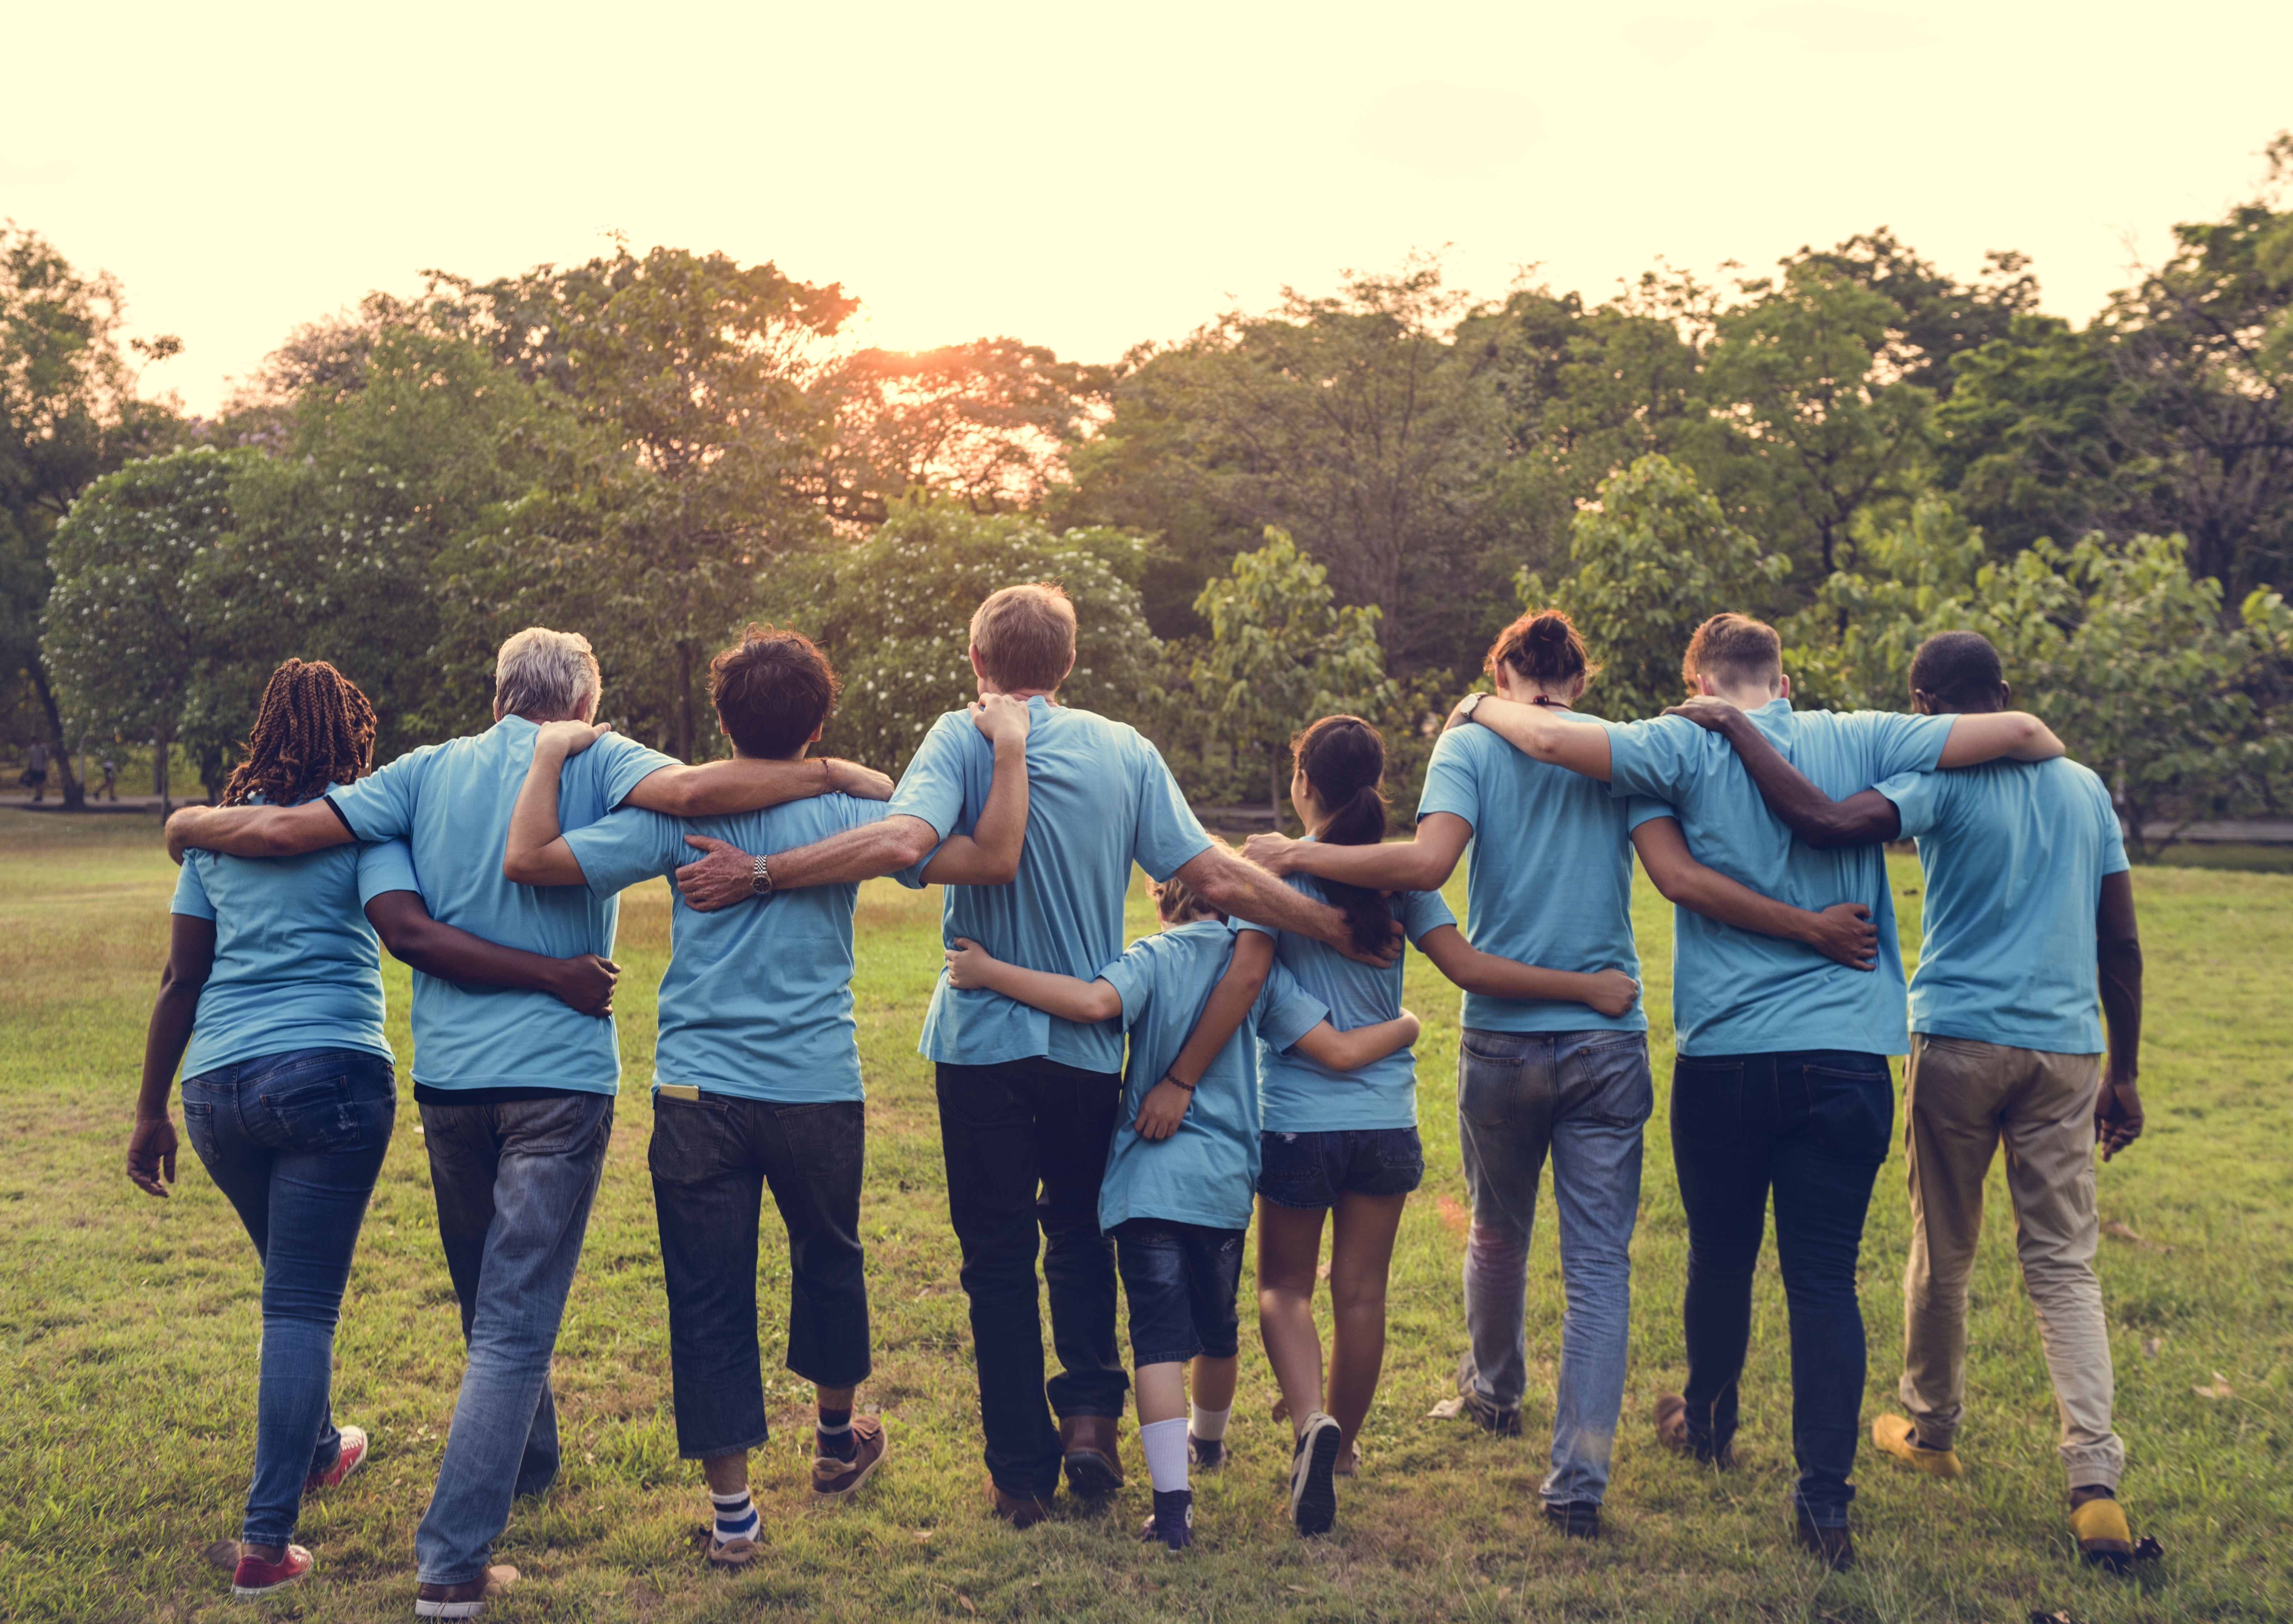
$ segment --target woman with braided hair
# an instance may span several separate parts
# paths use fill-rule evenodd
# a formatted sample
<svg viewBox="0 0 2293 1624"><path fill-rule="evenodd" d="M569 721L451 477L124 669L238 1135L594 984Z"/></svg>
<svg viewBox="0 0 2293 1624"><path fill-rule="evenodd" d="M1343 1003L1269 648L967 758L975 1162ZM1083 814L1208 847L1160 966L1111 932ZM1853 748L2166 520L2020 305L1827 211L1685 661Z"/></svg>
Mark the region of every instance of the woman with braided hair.
<svg viewBox="0 0 2293 1624"><path fill-rule="evenodd" d="M195 1151L244 1223L263 1267L263 1324L254 1469L232 1585L236 1596L261 1595L309 1572L312 1554L290 1542L302 1498L341 1482L363 1463L369 1442L360 1427L335 1425L329 1402L334 1330L363 1216L389 1143L397 1100L393 1052L384 1035L378 936L401 960L457 982L540 989L589 1014L609 1015L616 967L593 955L562 960L500 947L430 919L404 842L336 846L303 856L265 860L187 851L173 903L171 946L150 1029L126 1172L139 1189L165 1198L179 1145L167 1105L182 1063L184 1126ZM363 694L328 663L288 659L273 672L240 761L223 788L224 804L296 805L355 780L370 769L377 718Z"/></svg>

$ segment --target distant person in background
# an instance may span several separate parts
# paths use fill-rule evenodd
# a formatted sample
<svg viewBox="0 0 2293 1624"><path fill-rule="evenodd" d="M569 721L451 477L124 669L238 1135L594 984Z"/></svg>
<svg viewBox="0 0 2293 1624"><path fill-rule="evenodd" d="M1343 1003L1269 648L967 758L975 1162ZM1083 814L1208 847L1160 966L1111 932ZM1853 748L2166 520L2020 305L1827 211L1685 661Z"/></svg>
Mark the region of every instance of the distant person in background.
<svg viewBox="0 0 2293 1624"><path fill-rule="evenodd" d="M2135 1549L2117 1495L2126 1452L2113 1425L2114 1374L2094 1259L2100 1234L2093 1150L2107 1159L2139 1137L2145 1121L2137 1087L2143 960L2122 832L2103 781L2067 758L1900 775L1838 802L1814 786L1734 709L1697 702L1681 710L1730 739L1772 811L1819 850L1916 837L1926 889L1920 964L1909 985L1910 1052L1905 1080L1906 1142L1913 1236L1904 1282L1905 1355L1899 1391L1909 1414L1879 1416L1872 1437L1882 1451L1934 1478L1961 1476L1955 1442L1964 1415L1968 1280L1982 1222L1984 1181L2003 1142L2016 1248L2057 1400L2074 1534L2087 1561L2123 1567ZM1919 647L1909 675L1914 708L1924 716L1993 715L2011 700L1996 648L1978 632L1938 633Z"/></svg>
<svg viewBox="0 0 2293 1624"><path fill-rule="evenodd" d="M302 1498L340 1483L364 1463L369 1441L361 1427L335 1425L330 1405L333 1336L356 1241L392 1131L397 1098L379 970L377 932L401 960L464 985L531 988L593 1016L609 1011L616 971L595 954L557 959L500 947L431 921L403 841L336 848L274 863L195 851L186 855L174 899L170 952L150 1024L126 1172L140 1189L165 1198L179 1146L167 1105L181 1061L185 1127L194 1149L245 1225L265 1270L255 1457L232 1584L236 1596L262 1596L310 1571L312 1554L291 1544ZM247 748L223 792L224 805L294 806L355 779L369 767L376 719L363 694L327 663L288 660L271 677Z"/></svg>
<svg viewBox="0 0 2293 1624"><path fill-rule="evenodd" d="M441 1240L461 1307L469 1356L439 1478L417 1539L419 1617L469 1618L517 1574L488 1560L516 1496L547 1490L560 1466L550 1361L609 1141L620 1064L614 1027L535 992L470 992L442 978L417 974L413 993L416 1100L422 1112ZM554 720L592 720L601 694L598 666L583 637L531 627L502 645L495 672L494 725L483 733L413 751L353 784L302 806L185 808L166 825L171 852L190 846L246 856L287 856L359 840L408 839L425 896L442 922L550 956L611 955L619 901L568 887L539 891L509 881L500 868L509 821L542 727ZM568 766L559 807L565 828L585 827L624 802L676 813L731 812L841 789L882 796L889 781L846 763L732 761L690 767L610 734Z"/></svg>
<svg viewBox="0 0 2293 1624"><path fill-rule="evenodd" d="M27 767L22 781L32 788L34 803L45 800L45 788L48 775L50 754L48 747L44 742L36 740L29 748Z"/></svg>
<svg viewBox="0 0 2293 1624"><path fill-rule="evenodd" d="M116 784L117 778L117 763L114 756L108 751L101 759L101 767L102 777L101 790L106 799L116 803L117 798Z"/></svg>

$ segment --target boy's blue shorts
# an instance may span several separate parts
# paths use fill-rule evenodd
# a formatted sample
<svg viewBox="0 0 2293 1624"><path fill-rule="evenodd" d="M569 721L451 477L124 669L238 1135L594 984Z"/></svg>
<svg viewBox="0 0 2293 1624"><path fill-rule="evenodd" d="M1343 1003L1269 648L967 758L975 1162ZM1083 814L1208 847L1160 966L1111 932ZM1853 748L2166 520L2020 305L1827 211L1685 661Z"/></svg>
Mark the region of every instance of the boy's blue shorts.
<svg viewBox="0 0 2293 1624"><path fill-rule="evenodd" d="M1187 1361L1199 1355L1230 1358L1238 1352L1237 1293L1246 1232L1156 1218L1131 1218L1114 1228L1119 1271L1128 1304L1134 1366Z"/></svg>

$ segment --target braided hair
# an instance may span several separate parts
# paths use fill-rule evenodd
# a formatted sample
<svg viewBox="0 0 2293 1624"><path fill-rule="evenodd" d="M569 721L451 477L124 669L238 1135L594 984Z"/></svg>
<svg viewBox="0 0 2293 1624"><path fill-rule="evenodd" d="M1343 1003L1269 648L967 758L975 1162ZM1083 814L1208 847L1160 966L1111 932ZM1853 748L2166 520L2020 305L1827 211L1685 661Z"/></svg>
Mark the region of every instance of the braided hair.
<svg viewBox="0 0 2293 1624"><path fill-rule="evenodd" d="M370 766L377 731L376 714L362 692L328 663L288 658L275 670L266 686L254 727L222 792L221 805L241 805L257 797L278 807L299 804L329 785L352 783Z"/></svg>
<svg viewBox="0 0 2293 1624"><path fill-rule="evenodd" d="M1317 838L1325 843L1342 845L1377 844L1388 831L1388 810L1381 786L1386 757L1381 735L1369 723L1351 715L1333 715L1319 719L1292 739L1292 746L1299 769L1308 778L1328 816ZM1378 890L1325 880L1319 882L1333 905L1345 915L1357 948L1368 954L1384 952L1390 932L1393 914Z"/></svg>

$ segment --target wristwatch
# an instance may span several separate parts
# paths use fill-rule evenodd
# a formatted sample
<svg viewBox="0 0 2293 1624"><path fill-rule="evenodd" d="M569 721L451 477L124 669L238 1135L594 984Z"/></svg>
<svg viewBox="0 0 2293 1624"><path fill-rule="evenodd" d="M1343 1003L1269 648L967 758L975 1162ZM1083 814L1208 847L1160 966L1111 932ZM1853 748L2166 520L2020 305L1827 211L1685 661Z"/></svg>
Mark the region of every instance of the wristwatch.
<svg viewBox="0 0 2293 1624"><path fill-rule="evenodd" d="M1485 693L1477 691L1467 695L1462 702L1460 708L1460 714L1469 719L1473 718L1479 703L1487 696Z"/></svg>
<svg viewBox="0 0 2293 1624"><path fill-rule="evenodd" d="M753 895L762 897L770 895L774 888L768 866L768 857L765 856L756 856L753 860L751 887Z"/></svg>

